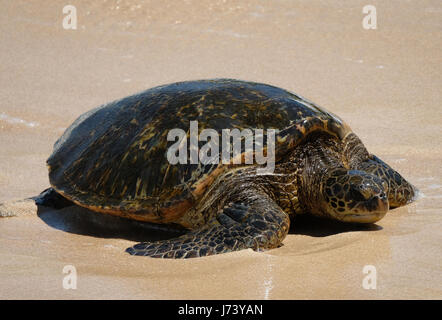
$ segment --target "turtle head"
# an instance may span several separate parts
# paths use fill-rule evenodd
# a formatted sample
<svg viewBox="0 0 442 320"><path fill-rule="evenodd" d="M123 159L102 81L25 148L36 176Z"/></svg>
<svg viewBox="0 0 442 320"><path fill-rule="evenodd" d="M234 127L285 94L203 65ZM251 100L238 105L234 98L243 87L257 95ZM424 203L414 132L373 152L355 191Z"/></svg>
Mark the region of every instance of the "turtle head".
<svg viewBox="0 0 442 320"><path fill-rule="evenodd" d="M337 169L330 172L323 177L320 199L322 198L321 210L325 215L338 220L346 222L361 223L372 223L377 221L384 217L389 208L389 204L387 194L387 183L378 177L363 171L355 170Z"/></svg>

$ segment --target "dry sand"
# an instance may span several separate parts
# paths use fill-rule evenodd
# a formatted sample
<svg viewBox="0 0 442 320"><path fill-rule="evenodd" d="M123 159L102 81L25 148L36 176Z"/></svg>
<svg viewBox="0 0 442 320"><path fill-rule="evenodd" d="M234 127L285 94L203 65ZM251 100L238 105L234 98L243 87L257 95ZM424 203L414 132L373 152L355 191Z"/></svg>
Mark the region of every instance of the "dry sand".
<svg viewBox="0 0 442 320"><path fill-rule="evenodd" d="M373 227L355 228L298 218L282 247L262 254L249 250L204 258L181 261L133 257L123 252L125 248L146 239L144 227L134 224L115 231L115 220L97 218L80 210L47 211L28 216L0 219L0 298L62 299L133 298L162 299L345 299L442 298L441 210L442 206L441 143L442 6L440 1L370 1L377 9L377 30L362 29L363 8L367 1L218 1L127 1L29 1L9 0L0 2L0 202L33 196L49 186L45 163L55 140L76 117L95 106L160 84L191 79L226 77L270 83L299 93L343 117L364 142L369 150L389 163L422 191L421 199L405 207L393 210ZM62 7L67 4L75 5L78 13L78 30L64 30ZM362 287L364 265L376 266L378 288L369 291ZM78 275L77 290L62 289L65 265L75 265ZM163 237L164 233L157 231L147 238Z"/></svg>

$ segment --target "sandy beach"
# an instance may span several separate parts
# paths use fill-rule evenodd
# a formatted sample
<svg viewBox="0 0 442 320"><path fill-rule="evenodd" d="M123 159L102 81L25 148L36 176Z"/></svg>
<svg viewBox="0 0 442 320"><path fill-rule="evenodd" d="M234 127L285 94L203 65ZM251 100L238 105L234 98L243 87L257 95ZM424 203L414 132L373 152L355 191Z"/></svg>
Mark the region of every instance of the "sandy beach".
<svg viewBox="0 0 442 320"><path fill-rule="evenodd" d="M386 161L420 190L420 198L411 204L391 211L375 225L356 227L305 217L296 218L282 247L261 253L248 250L196 259L174 260L131 256L123 251L137 242L168 237L170 232L149 229L141 224L95 214L79 208L47 209L17 217L0 218L0 299L442 299L442 293L442 131L442 5L440 1L313 1L207 0L163 1L107 0L37 1L7 0L0 3L0 203L34 196L49 187L46 161L56 140L79 115L101 104L159 85L178 81L213 78L234 78L271 84L298 93L342 117L360 137L369 151ZM77 30L63 29L63 7L69 4L77 7ZM375 5L377 14L377 29L363 29L363 7L368 4ZM63 289L64 266L74 266L78 277L76 289ZM364 268L368 264L376 269L376 289L364 289Z"/></svg>

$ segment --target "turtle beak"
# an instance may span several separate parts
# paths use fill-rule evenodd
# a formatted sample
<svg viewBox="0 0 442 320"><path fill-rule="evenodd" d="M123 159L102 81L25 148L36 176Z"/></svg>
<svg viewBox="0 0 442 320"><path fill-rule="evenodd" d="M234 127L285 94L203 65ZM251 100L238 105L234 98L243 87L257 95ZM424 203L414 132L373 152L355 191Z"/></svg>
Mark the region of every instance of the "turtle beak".
<svg viewBox="0 0 442 320"><path fill-rule="evenodd" d="M366 224L370 223L374 223L380 220L385 216L389 209L389 203L387 198L385 194L383 195L377 195L372 197L366 201L360 204L359 208L363 210L359 213L344 214L341 219L341 220L345 222Z"/></svg>

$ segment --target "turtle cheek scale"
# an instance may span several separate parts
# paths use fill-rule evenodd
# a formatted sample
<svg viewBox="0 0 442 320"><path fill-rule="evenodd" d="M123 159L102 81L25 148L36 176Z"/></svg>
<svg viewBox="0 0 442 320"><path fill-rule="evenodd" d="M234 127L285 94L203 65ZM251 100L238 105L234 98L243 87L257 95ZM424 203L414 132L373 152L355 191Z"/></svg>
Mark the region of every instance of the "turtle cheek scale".
<svg viewBox="0 0 442 320"><path fill-rule="evenodd" d="M357 223L373 223L383 218L389 209L389 202L387 197L387 193L381 181L375 177L362 172L349 172L349 174L344 174L332 184L327 179L325 191L326 211L330 217L344 222Z"/></svg>

